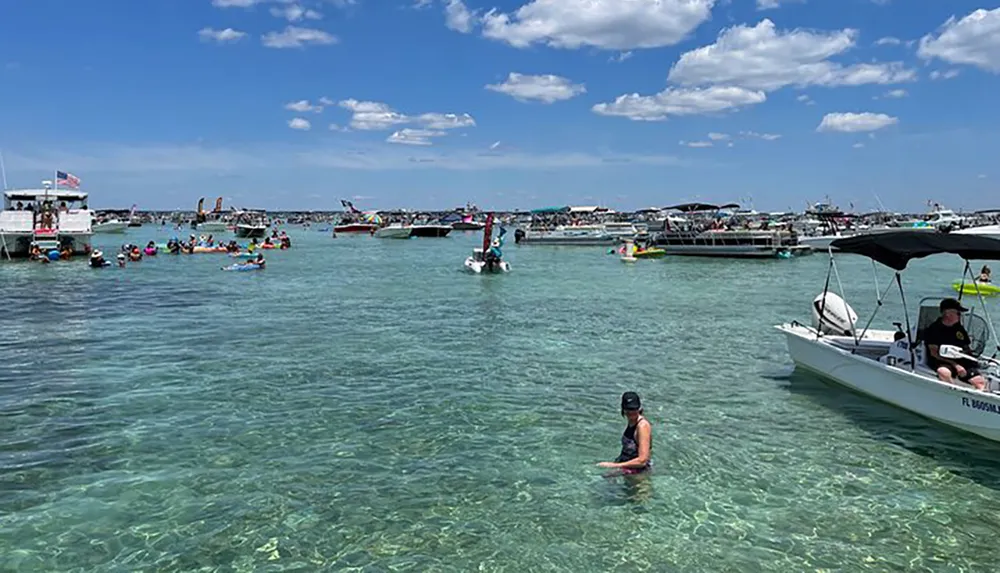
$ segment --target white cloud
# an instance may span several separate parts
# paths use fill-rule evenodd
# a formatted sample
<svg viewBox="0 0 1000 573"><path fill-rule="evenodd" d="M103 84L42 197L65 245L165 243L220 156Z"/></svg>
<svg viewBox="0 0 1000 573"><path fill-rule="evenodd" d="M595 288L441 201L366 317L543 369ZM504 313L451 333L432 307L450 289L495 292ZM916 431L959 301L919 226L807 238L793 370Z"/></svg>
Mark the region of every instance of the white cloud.
<svg viewBox="0 0 1000 573"><path fill-rule="evenodd" d="M409 116L393 109L387 104L379 102L361 101L353 99L340 101L339 106L353 113L349 127L359 130L383 130L390 129L398 125L415 124L430 130L445 130L472 127L476 125L474 118L468 114L439 113L435 112L425 113L414 116Z"/></svg>
<svg viewBox="0 0 1000 573"><path fill-rule="evenodd" d="M475 23L475 14L466 7L462 0L447 0L445 6L446 26L450 29L463 33L468 33L472 31Z"/></svg>
<svg viewBox="0 0 1000 573"><path fill-rule="evenodd" d="M407 123L411 121L409 117L392 109L386 104L377 102L361 101L349 99L338 102L341 107L352 112L350 126L355 129L364 130L381 130L388 129L396 125Z"/></svg>
<svg viewBox="0 0 1000 573"><path fill-rule="evenodd" d="M311 129L311 124L308 120L301 118L294 118L288 121L288 126L293 129L297 130L301 130L305 131Z"/></svg>
<svg viewBox="0 0 1000 573"><path fill-rule="evenodd" d="M993 73L1000 73L1000 7L992 10L978 9L959 20L953 16L941 26L939 35L935 38L932 33L925 36L919 42L918 56L925 59L936 58L954 64L965 64L972 65Z"/></svg>
<svg viewBox="0 0 1000 573"><path fill-rule="evenodd" d="M812 100L809 95L804 94L800 94L796 99L796 100L805 104L806 105L815 105L815 101Z"/></svg>
<svg viewBox="0 0 1000 573"><path fill-rule="evenodd" d="M313 105L307 100L299 100L299 101L287 103L284 107L287 110L294 111L299 113L312 112L320 113L324 109L322 105Z"/></svg>
<svg viewBox="0 0 1000 573"><path fill-rule="evenodd" d="M883 37L879 39L874 44L878 46L895 45L899 45L902 43L901 40L895 37L887 36L889 37Z"/></svg>
<svg viewBox="0 0 1000 573"><path fill-rule="evenodd" d="M908 96L908 92L903 89L895 89L887 92L881 97L885 98L896 99L903 98Z"/></svg>
<svg viewBox="0 0 1000 573"><path fill-rule="evenodd" d="M704 148L713 147L713 143L709 141L698 141L688 142L681 140L678 144L692 148Z"/></svg>
<svg viewBox="0 0 1000 573"><path fill-rule="evenodd" d="M543 75L528 75L511 72L503 83L485 85L486 89L508 95L519 101L525 102L536 101L549 104L559 101L567 100L586 92L585 86L581 84L575 84L569 79L559 76L549 74Z"/></svg>
<svg viewBox="0 0 1000 573"><path fill-rule="evenodd" d="M500 146L501 142L501 141L498 140L489 146L490 151L491 150L495 150Z"/></svg>
<svg viewBox="0 0 1000 573"><path fill-rule="evenodd" d="M864 148L865 146L865 144L860 142L852 144L854 145L851 146L856 149Z"/></svg>
<svg viewBox="0 0 1000 573"><path fill-rule="evenodd" d="M264 46L271 48L299 48L308 45L327 45L337 43L338 39L334 36L322 30L292 26L287 26L282 32L268 32L262 36L262 42Z"/></svg>
<svg viewBox="0 0 1000 573"><path fill-rule="evenodd" d="M435 130L441 130L456 129L476 126L476 123L472 116L466 113L462 114L440 113L424 113L413 118L413 122L420 124L427 128Z"/></svg>
<svg viewBox="0 0 1000 573"><path fill-rule="evenodd" d="M943 71L935 70L929 73L930 79L935 80L941 80L952 79L958 76L960 72L956 69L951 69Z"/></svg>
<svg viewBox="0 0 1000 573"><path fill-rule="evenodd" d="M272 15L286 19L290 22L297 22L306 19L318 20L322 18L322 14L314 10L305 8L298 4L289 4L283 7L272 7L270 11Z"/></svg>
<svg viewBox="0 0 1000 573"><path fill-rule="evenodd" d="M434 0L416 0L411 7L415 9L420 9L429 8L433 4Z"/></svg>
<svg viewBox="0 0 1000 573"><path fill-rule="evenodd" d="M670 88L651 96L642 96L635 93L620 96L610 103L598 103L591 108L593 112L603 115L626 117L635 121L662 121L673 115L687 115L708 114L737 109L744 106L759 104L766 100L765 92L726 86L712 86L705 88Z"/></svg>
<svg viewBox="0 0 1000 573"><path fill-rule="evenodd" d="M985 174L980 174L976 177L979 179L986 179L987 177L987 175Z"/></svg>
<svg viewBox="0 0 1000 573"><path fill-rule="evenodd" d="M901 62L844 65L828 60L855 47L857 31L850 29L828 32L816 32L805 30L777 31L771 20L765 19L753 27L739 25L721 31L715 43L684 53L671 69L668 78L671 82L686 85L724 84L769 91L792 85L801 87L812 85L829 86L896 83L914 80L915 72L904 68Z"/></svg>
<svg viewBox="0 0 1000 573"><path fill-rule="evenodd" d="M788 3L797 2L801 3L806 1L804 0L756 0L756 6L758 11L774 9L779 8L783 3L787 4Z"/></svg>
<svg viewBox="0 0 1000 573"><path fill-rule="evenodd" d="M235 7L242 8L249 8L262 1L263 0L212 0L212 5L216 7L223 8Z"/></svg>
<svg viewBox="0 0 1000 573"><path fill-rule="evenodd" d="M761 139L767 141L774 141L782 137L780 134L760 133L753 131L741 131L740 136L744 138L752 138Z"/></svg>
<svg viewBox="0 0 1000 573"><path fill-rule="evenodd" d="M588 46L611 50L623 50L669 46L679 43L711 16L711 10L717 0L531 0L509 15L494 9L483 16L483 35L488 38L506 42L515 47L524 48L536 43L543 43L552 47L573 49Z"/></svg>
<svg viewBox="0 0 1000 573"><path fill-rule="evenodd" d="M726 140L730 139L730 134L710 132L708 135L708 139L715 141Z"/></svg>
<svg viewBox="0 0 1000 573"><path fill-rule="evenodd" d="M233 43L239 41L247 35L245 32L239 31L229 28L218 30L206 27L200 30L198 34L201 40L207 42L213 41L217 43Z"/></svg>
<svg viewBox="0 0 1000 573"><path fill-rule="evenodd" d="M614 62L620 63L625 61L625 60L629 59L634 55L633 51L623 51L609 58L609 61Z"/></svg>
<svg viewBox="0 0 1000 573"><path fill-rule="evenodd" d="M328 127L330 131L345 132L350 132L351 130L349 127L343 126L334 123L330 123Z"/></svg>
<svg viewBox="0 0 1000 573"><path fill-rule="evenodd" d="M15 164L21 169L43 171L56 164L76 166L81 172L96 173L130 174L147 180L149 173L203 174L234 173L244 174L252 172L302 168L368 170L399 170L432 169L462 171L603 168L625 166L653 165L658 166L679 165L685 163L673 155L575 152L518 153L463 149L434 152L433 147L380 145L361 146L341 144L318 147L314 144L273 144L224 148L199 145L145 145L90 144L76 148L67 148L64 141L33 148L22 147L19 153L8 156L8 165Z"/></svg>
<svg viewBox="0 0 1000 573"><path fill-rule="evenodd" d="M337 103L333 100L329 98L324 96L319 98L319 104L323 106L331 106L336 104Z"/></svg>
<svg viewBox="0 0 1000 573"><path fill-rule="evenodd" d="M879 113L866 112L858 113L850 112L846 113L827 113L816 130L822 132L837 132L854 133L875 131L898 123L898 118Z"/></svg>
<svg viewBox="0 0 1000 573"><path fill-rule="evenodd" d="M391 134L386 140L389 143L412 145L428 146L432 144L430 138L443 136L447 134L442 131L433 130L404 128Z"/></svg>

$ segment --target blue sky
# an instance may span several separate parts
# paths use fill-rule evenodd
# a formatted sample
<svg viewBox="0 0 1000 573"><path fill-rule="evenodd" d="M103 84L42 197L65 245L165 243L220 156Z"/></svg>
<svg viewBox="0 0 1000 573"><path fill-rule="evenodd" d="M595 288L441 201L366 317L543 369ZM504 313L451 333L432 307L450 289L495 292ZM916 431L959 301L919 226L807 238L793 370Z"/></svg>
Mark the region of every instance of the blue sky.
<svg viewBox="0 0 1000 573"><path fill-rule="evenodd" d="M827 196L844 208L876 209L876 195L888 209L922 211L931 198L955 209L999 207L997 153L1000 148L1000 7L980 1L827 0L463 0L6 0L0 24L0 139L10 186L33 186L59 168L80 176L96 207L139 205L150 209L193 208L199 196L224 196L231 205L277 209L332 209L345 197L364 208L446 208L472 201L486 208L528 208L561 204L604 204L621 210L686 201L743 201L764 210L800 209Z"/></svg>

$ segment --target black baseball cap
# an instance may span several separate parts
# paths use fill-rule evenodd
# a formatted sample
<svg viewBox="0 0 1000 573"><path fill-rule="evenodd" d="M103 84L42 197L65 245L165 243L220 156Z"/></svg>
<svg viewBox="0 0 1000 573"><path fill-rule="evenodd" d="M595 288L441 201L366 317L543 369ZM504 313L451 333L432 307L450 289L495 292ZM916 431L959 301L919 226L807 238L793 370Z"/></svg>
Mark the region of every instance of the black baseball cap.
<svg viewBox="0 0 1000 573"><path fill-rule="evenodd" d="M940 306L940 311L943 312L947 310L956 310L960 312L966 312L970 309L965 308L959 301L953 298L946 298L941 301Z"/></svg>
<svg viewBox="0 0 1000 573"><path fill-rule="evenodd" d="M621 410L637 410L641 409L641 401L638 394L632 391L623 393L621 401Z"/></svg>

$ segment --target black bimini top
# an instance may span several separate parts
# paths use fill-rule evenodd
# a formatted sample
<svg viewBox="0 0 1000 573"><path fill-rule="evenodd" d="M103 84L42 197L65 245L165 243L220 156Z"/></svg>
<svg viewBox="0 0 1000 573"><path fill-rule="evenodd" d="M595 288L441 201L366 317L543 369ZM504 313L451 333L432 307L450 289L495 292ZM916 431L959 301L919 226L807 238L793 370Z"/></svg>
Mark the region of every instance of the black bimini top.
<svg viewBox="0 0 1000 573"><path fill-rule="evenodd" d="M1000 260L1000 240L982 236L922 231L894 231L885 233L863 234L834 240L830 245L841 252L863 255L898 271L904 270L910 260L945 253L955 254L966 260Z"/></svg>
<svg viewBox="0 0 1000 573"><path fill-rule="evenodd" d="M675 210L683 212L714 211L726 209L739 208L739 204L731 203L720 205L701 203L686 203L663 208L666 210Z"/></svg>

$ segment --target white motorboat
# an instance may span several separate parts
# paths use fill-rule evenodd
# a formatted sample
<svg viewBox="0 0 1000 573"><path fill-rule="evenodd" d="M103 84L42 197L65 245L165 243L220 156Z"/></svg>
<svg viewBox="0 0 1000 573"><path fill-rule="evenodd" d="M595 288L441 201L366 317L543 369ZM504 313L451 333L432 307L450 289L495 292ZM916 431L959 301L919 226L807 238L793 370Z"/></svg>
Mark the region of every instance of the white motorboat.
<svg viewBox="0 0 1000 573"><path fill-rule="evenodd" d="M483 249L479 248L475 248L472 255L466 259L464 265L466 269L477 274L488 272L510 272L510 264L506 261L501 260L495 263L493 267L489 267L489 263L484 258L483 253Z"/></svg>
<svg viewBox="0 0 1000 573"><path fill-rule="evenodd" d="M412 227L401 223L393 223L389 225L378 229L374 233L375 238L403 239L408 239L411 237Z"/></svg>
<svg viewBox="0 0 1000 573"><path fill-rule="evenodd" d="M598 246L614 244L623 238L623 234L613 234L608 232L603 224L583 225L561 226L551 229L530 228L526 230L519 229L515 230L515 241L519 244L537 244L583 246ZM634 231L630 237L636 236Z"/></svg>
<svg viewBox="0 0 1000 573"><path fill-rule="evenodd" d="M215 233L223 233L229 230L230 225L227 222L220 220L214 221L207 221L199 223L195 223L194 229L200 232Z"/></svg>
<svg viewBox="0 0 1000 573"><path fill-rule="evenodd" d="M0 213L0 259L28 255L32 243L36 243L43 251L69 247L75 255L89 252L91 244L93 213L87 206L88 194L77 190L52 189L49 182L45 182L42 189L9 190L4 192L4 209Z"/></svg>
<svg viewBox="0 0 1000 573"><path fill-rule="evenodd" d="M92 224L92 233L111 234L119 234L124 233L128 227L128 222L115 219L109 219L105 220L95 220Z"/></svg>
<svg viewBox="0 0 1000 573"><path fill-rule="evenodd" d="M996 239L1000 239L1000 225L984 225L982 226L972 227L951 232L955 234L981 236Z"/></svg>
<svg viewBox="0 0 1000 573"><path fill-rule="evenodd" d="M794 321L775 327L786 336L789 352L796 366L854 390L935 421L1000 442L1000 374L995 360L982 356L988 344L1000 351L995 331L981 297L979 306L982 316L975 311L963 316L962 322L969 335L969 357L978 360L987 383L983 391L966 384L942 382L929 366L922 336L923 331L940 316L937 298L921 300L916 323L912 325L908 316L892 330L868 329L875 315L860 332L856 325L857 316L847 302L833 292L824 291L812 303L813 322L808 326ZM1000 242L989 238L948 234L899 232L857 236L834 241L832 246L842 252L862 255L896 270L894 279L905 305L901 274L910 260L940 253L956 254L966 260L965 272L971 276L970 259L1000 260ZM841 281L832 256L827 279L836 276L836 285Z"/></svg>
<svg viewBox="0 0 1000 573"><path fill-rule="evenodd" d="M225 220L222 209L223 201L223 197L218 197L212 212L207 212L203 209L204 197L198 201L195 219L192 223L192 227L195 231L210 233L220 233L228 231L231 226L229 222Z"/></svg>
<svg viewBox="0 0 1000 573"><path fill-rule="evenodd" d="M505 273L511 270L510 264L502 258L502 248L504 241L505 230L502 226L496 239L492 239L492 233L494 214L489 212L484 226L482 247L474 249L472 255L465 260L464 265L465 269L476 274L491 273Z"/></svg>

